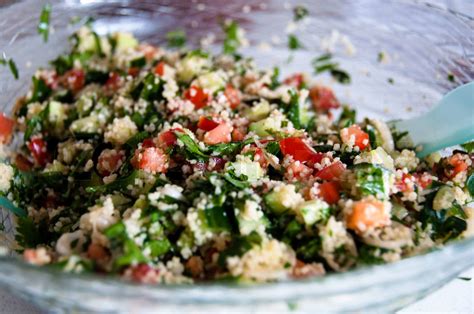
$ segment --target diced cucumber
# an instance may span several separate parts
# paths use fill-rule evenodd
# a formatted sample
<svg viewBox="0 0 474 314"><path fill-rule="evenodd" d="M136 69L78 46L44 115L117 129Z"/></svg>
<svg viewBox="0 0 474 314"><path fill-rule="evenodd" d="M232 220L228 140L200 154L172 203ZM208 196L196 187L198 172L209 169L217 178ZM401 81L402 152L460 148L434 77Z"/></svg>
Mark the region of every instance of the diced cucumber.
<svg viewBox="0 0 474 314"><path fill-rule="evenodd" d="M109 55L111 50L111 46L107 38L101 37L95 33L88 27L83 27L77 32L78 38L78 44L77 48L79 52L84 52L101 53Z"/></svg>
<svg viewBox="0 0 474 314"><path fill-rule="evenodd" d="M434 152L425 157L424 159L428 164L430 167L431 168L437 163L441 160L442 157L440 153L438 152Z"/></svg>
<svg viewBox="0 0 474 314"><path fill-rule="evenodd" d="M78 113L80 117L83 117L90 113L94 105L94 100L92 96L90 95L83 95L77 100L76 104L76 108Z"/></svg>
<svg viewBox="0 0 474 314"><path fill-rule="evenodd" d="M258 136L263 136L261 137L272 135L268 132L274 131L278 131L281 130L281 121L277 119L271 118L273 117L268 117L268 118L261 120L260 121L251 123L249 127L249 131L255 132Z"/></svg>
<svg viewBox="0 0 474 314"><path fill-rule="evenodd" d="M209 72L199 76L197 79L197 83L201 88L209 90L212 94L217 91L224 88L226 83L223 76L223 73L217 72Z"/></svg>
<svg viewBox="0 0 474 314"><path fill-rule="evenodd" d="M188 55L177 64L177 75L179 80L183 81L188 82L196 76L203 72L203 70L209 67L209 60L201 56L195 55Z"/></svg>
<svg viewBox="0 0 474 314"><path fill-rule="evenodd" d="M327 220L330 216L331 212L329 204L322 200L317 199L302 203L297 209L297 213L301 215L306 225L312 225L318 222L322 222Z"/></svg>
<svg viewBox="0 0 474 314"><path fill-rule="evenodd" d="M94 115L93 115L86 117L76 120L72 122L69 128L70 128L71 132L76 133L89 133L87 134L100 133L101 131L101 124L98 117Z"/></svg>
<svg viewBox="0 0 474 314"><path fill-rule="evenodd" d="M66 111L64 106L59 102L55 101L51 101L48 106L49 106L48 113L48 120L52 125L53 128L55 132L60 132L63 130L64 126L64 122L66 118Z"/></svg>
<svg viewBox="0 0 474 314"><path fill-rule="evenodd" d="M435 196L433 200L433 204L432 206L434 210L438 211L443 209L447 209L451 208L456 198L455 197L455 192L453 187L447 186L442 186L438 191Z"/></svg>
<svg viewBox="0 0 474 314"><path fill-rule="evenodd" d="M394 149L394 140L391 132L390 129L386 123L382 121L374 119L368 119L369 124L373 126L375 129L375 133L377 145L382 147L385 151L391 153Z"/></svg>
<svg viewBox="0 0 474 314"><path fill-rule="evenodd" d="M138 45L138 41L133 35L133 34L126 32L118 32L114 34L114 37L116 41L116 51L120 52L121 51L126 50L130 48L134 48Z"/></svg>
<svg viewBox="0 0 474 314"><path fill-rule="evenodd" d="M300 203L304 200L300 194L296 192L296 189L294 185L289 184L287 185L283 185L276 188L271 192L264 197L265 204L269 207L272 212L279 215L291 209Z"/></svg>
<svg viewBox="0 0 474 314"><path fill-rule="evenodd" d="M264 215L258 203L254 201L250 200L245 200L241 205L236 208L236 216L239 228L240 234L243 235L247 235L254 231L258 231L261 227L265 228L268 224L268 221Z"/></svg>
<svg viewBox="0 0 474 314"><path fill-rule="evenodd" d="M261 120L268 116L271 110L271 107L267 100L262 100L257 104L253 106L246 109L244 114L248 119L249 121L253 122Z"/></svg>
<svg viewBox="0 0 474 314"><path fill-rule="evenodd" d="M394 162L391 156L389 156L383 148L379 146L377 148L367 152L363 152L360 156L359 160L363 162L367 162L372 164L381 165L385 168L389 170L394 171Z"/></svg>
<svg viewBox="0 0 474 314"><path fill-rule="evenodd" d="M226 164L228 169L232 169L237 177L241 177L242 175L246 176L249 182L255 182L265 174L259 163L252 161L248 158L240 160Z"/></svg>

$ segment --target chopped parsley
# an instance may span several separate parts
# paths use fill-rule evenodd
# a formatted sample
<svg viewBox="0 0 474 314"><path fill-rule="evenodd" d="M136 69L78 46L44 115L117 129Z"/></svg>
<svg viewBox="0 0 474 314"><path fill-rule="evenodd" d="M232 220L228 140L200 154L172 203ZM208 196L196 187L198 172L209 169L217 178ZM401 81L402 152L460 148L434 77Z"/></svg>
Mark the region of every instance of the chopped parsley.
<svg viewBox="0 0 474 314"><path fill-rule="evenodd" d="M327 53L313 59L312 64L315 75L320 74L325 72L329 72L332 77L337 81L342 84L351 84L351 77L346 71L339 68L339 63L335 62L332 62L332 54Z"/></svg>
<svg viewBox="0 0 474 314"><path fill-rule="evenodd" d="M301 5L298 5L293 8L293 20L296 22L301 20L308 16L309 12L307 8Z"/></svg>
<svg viewBox="0 0 474 314"><path fill-rule="evenodd" d="M19 74L17 66L13 59L11 58L8 59L5 54L4 52L0 61L0 65L8 66L14 78L17 79L19 78Z"/></svg>
<svg viewBox="0 0 474 314"><path fill-rule="evenodd" d="M222 27L225 34L225 38L223 44L223 53L226 54L232 54L236 53L237 49L241 46L242 42L241 35L240 33L242 32L237 22L235 21L229 21L231 22L223 23Z"/></svg>
<svg viewBox="0 0 474 314"><path fill-rule="evenodd" d="M448 73L447 77L448 81L453 82L455 82L455 78L454 74L450 72L451 73Z"/></svg>
<svg viewBox="0 0 474 314"><path fill-rule="evenodd" d="M43 41L46 42L48 41L50 25L50 18L51 10L52 8L50 4L45 4L42 9L38 26L37 27L38 33L43 37Z"/></svg>
<svg viewBox="0 0 474 314"><path fill-rule="evenodd" d="M185 31L183 30L173 30L175 31L171 31L166 34L166 37L168 44L169 47L174 47L179 48L183 47L186 43L187 40Z"/></svg>
<svg viewBox="0 0 474 314"><path fill-rule="evenodd" d="M288 36L288 48L291 50L295 50L299 49L304 48L304 47L299 40L296 35L292 34L291 34L289 35Z"/></svg>

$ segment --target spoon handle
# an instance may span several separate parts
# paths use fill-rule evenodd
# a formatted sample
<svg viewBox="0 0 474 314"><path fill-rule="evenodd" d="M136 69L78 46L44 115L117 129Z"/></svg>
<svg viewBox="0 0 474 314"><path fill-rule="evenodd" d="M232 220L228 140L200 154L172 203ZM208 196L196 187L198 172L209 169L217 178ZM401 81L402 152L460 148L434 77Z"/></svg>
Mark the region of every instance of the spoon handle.
<svg viewBox="0 0 474 314"><path fill-rule="evenodd" d="M398 131L408 131L413 142L417 145L421 145L422 149L417 153L420 158L444 148L467 142L474 139L474 81L457 88L445 95L438 105L428 112L412 119L396 121L394 124Z"/></svg>

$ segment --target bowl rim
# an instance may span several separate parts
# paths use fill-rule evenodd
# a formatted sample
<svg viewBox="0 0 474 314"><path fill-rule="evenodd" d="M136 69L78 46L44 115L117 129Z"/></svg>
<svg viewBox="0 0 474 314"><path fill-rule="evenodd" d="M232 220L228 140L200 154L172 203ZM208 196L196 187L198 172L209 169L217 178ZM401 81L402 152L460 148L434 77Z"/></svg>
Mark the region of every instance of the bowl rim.
<svg viewBox="0 0 474 314"><path fill-rule="evenodd" d="M474 237L462 239L427 253L405 258L393 263L360 267L343 273L333 273L320 277L315 277L307 279L295 279L265 283L217 282L199 282L191 284L145 284L132 282L110 276L101 277L97 274L91 273L73 273L65 272L53 267L34 266L18 258L10 256L0 256L0 269L4 266L22 276L36 275L47 279L42 285L60 285L68 281L74 284L74 288L79 289L99 288L102 295L118 295L126 297L145 296L166 301L172 296L174 302L180 302L193 300L201 303L242 302L242 298L251 301L275 300L275 296L280 296L286 299L324 296L345 293L370 287L376 284L388 284L397 280L418 277L443 269L454 262L458 263L456 274L468 267L474 265ZM0 285L9 285L2 275L0 275ZM227 299L220 301L215 299L217 295L225 295Z"/></svg>

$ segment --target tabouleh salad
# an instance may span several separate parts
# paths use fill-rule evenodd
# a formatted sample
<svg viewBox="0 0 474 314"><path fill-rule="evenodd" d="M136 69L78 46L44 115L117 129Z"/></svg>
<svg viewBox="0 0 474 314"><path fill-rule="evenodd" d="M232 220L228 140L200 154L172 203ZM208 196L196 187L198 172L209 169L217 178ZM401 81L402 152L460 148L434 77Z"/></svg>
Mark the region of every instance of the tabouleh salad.
<svg viewBox="0 0 474 314"><path fill-rule="evenodd" d="M473 153L459 149L446 158L437 153L419 160L406 135L390 129L384 122L370 118L356 119L356 111L340 103L329 86L313 85L307 75L295 74L280 81L276 70L267 71L256 68L252 60L235 54L212 55L200 50L169 50L138 42L131 34L121 33L100 37L90 27L83 27L74 35L72 51L53 60L51 68L37 70L27 95L18 100L13 119L0 113L0 203L16 215L16 248L28 263L60 268L66 271L107 273L143 283L187 283L216 280L231 280L263 282L295 278L305 278L343 271L362 265L390 262L435 248L449 240L466 237L473 232L473 210L466 206L474 194ZM11 152L6 148L13 136L21 143Z"/></svg>

